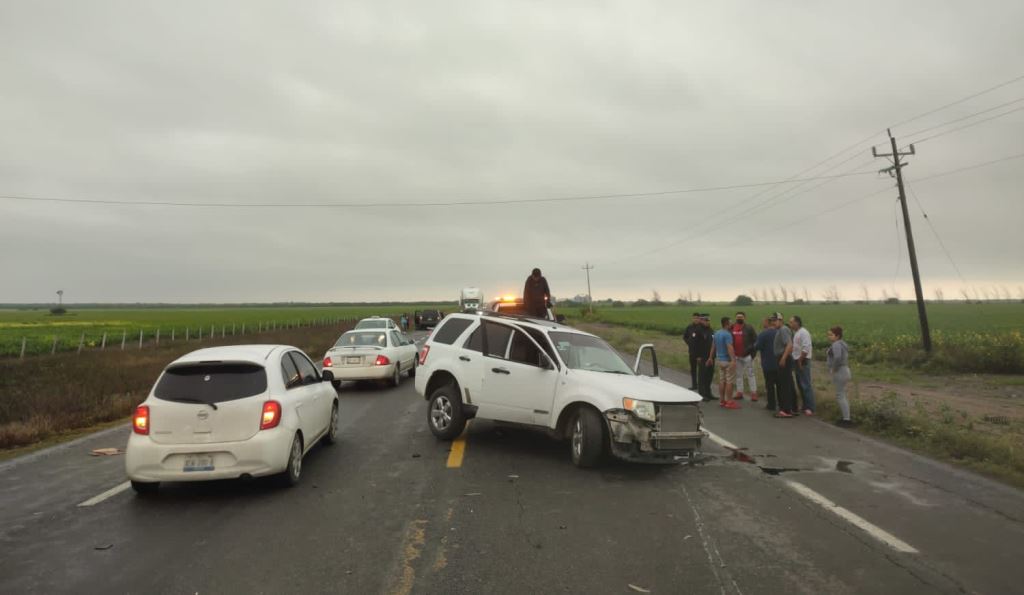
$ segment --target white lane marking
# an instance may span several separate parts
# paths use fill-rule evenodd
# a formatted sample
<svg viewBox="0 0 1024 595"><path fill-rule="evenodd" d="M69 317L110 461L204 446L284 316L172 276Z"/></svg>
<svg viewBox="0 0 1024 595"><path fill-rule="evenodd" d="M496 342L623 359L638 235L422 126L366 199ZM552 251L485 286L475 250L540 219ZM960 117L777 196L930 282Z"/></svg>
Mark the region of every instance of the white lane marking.
<svg viewBox="0 0 1024 595"><path fill-rule="evenodd" d="M714 442L727 449L732 450L739 450L739 447L723 438L712 432L706 427L702 427L702 430L706 432L709 438Z"/></svg>
<svg viewBox="0 0 1024 595"><path fill-rule="evenodd" d="M786 480L786 484L792 489L809 500L830 511L864 531L877 540L902 553L917 554L918 550L905 542L847 509L838 505L819 493L800 483L790 480Z"/></svg>
<svg viewBox="0 0 1024 595"><path fill-rule="evenodd" d="M129 481L125 481L125 482L107 490L93 497L78 504L77 507L86 507L93 506L102 502L130 488L132 483Z"/></svg>

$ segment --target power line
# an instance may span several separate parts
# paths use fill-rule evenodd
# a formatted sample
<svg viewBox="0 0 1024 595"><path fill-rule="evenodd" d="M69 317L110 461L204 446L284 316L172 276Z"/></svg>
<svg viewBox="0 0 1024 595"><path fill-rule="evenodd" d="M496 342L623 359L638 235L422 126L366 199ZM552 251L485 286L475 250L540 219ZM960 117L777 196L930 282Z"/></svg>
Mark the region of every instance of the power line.
<svg viewBox="0 0 1024 595"><path fill-rule="evenodd" d="M918 183L925 181L939 178L995 164L1020 158L1024 158L1024 153L1020 153L1011 155L976 164L971 165L926 176L916 179Z"/></svg>
<svg viewBox="0 0 1024 595"><path fill-rule="evenodd" d="M972 118L976 116L990 112L1024 100L1024 96L1019 98L964 116L938 124L904 135L904 138L916 136L920 134L958 122Z"/></svg>
<svg viewBox="0 0 1024 595"><path fill-rule="evenodd" d="M948 108L965 102L998 89L1008 86L1019 81L1024 80L1024 73L1013 78L983 90L946 104L893 124L888 128L895 128L920 119Z"/></svg>
<svg viewBox="0 0 1024 595"><path fill-rule="evenodd" d="M985 118L948 130L920 139L914 140L912 144L920 144L933 139L937 138L987 122L992 120L997 119L1018 111L1024 110L1024 106L1021 106L1014 109L992 116Z"/></svg>
<svg viewBox="0 0 1024 595"><path fill-rule="evenodd" d="M874 174L874 171L861 171L842 174L743 184L725 185L647 192L520 199L476 200L433 202L388 202L334 203L286 203L198 202L103 199L89 199L60 197L13 195L0 195L0 199L28 201L113 205L183 207L206 208L405 208L451 206L479 206L614 199L646 198L678 194L710 192L778 185Z"/></svg>
<svg viewBox="0 0 1024 595"><path fill-rule="evenodd" d="M907 187L910 191L922 215L932 232L938 243L956 272L962 283L966 285L967 283L965 278L939 234L934 224L926 212L913 187L908 182Z"/></svg>

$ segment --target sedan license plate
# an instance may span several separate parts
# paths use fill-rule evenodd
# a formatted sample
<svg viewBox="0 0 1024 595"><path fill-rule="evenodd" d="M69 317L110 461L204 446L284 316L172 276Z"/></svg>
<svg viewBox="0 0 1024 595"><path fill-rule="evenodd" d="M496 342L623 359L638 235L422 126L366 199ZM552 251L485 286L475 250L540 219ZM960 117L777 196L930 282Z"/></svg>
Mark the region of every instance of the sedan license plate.
<svg viewBox="0 0 1024 595"><path fill-rule="evenodd" d="M213 456L208 454L194 454L192 455L187 455L184 462L183 469L184 472L214 471Z"/></svg>
<svg viewBox="0 0 1024 595"><path fill-rule="evenodd" d="M362 357L358 356L351 356L346 358L346 363L351 364L357 364L361 363L362 359Z"/></svg>

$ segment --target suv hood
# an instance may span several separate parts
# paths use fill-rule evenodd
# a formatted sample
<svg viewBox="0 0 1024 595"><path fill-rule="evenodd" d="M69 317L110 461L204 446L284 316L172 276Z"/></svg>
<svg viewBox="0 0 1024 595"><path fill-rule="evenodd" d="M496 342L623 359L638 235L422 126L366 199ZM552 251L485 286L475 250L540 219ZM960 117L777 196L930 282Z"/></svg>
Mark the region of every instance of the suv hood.
<svg viewBox="0 0 1024 595"><path fill-rule="evenodd" d="M576 377L581 384L613 399L618 403L617 407L621 407L621 398L626 397L659 403L681 403L700 402L701 398L696 392L654 377L617 374L582 370L570 370L570 374Z"/></svg>

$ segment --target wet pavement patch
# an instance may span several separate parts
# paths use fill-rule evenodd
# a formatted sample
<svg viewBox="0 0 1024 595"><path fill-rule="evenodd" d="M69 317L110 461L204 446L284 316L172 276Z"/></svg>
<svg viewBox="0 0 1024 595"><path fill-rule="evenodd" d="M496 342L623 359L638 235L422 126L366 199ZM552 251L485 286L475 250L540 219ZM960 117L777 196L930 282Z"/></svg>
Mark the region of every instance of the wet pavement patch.
<svg viewBox="0 0 1024 595"><path fill-rule="evenodd" d="M851 467L854 462L841 460L836 463L835 467L836 471L847 473L853 473Z"/></svg>

